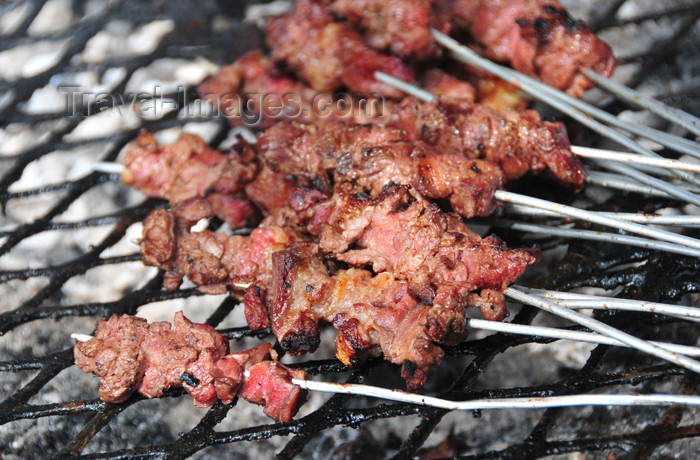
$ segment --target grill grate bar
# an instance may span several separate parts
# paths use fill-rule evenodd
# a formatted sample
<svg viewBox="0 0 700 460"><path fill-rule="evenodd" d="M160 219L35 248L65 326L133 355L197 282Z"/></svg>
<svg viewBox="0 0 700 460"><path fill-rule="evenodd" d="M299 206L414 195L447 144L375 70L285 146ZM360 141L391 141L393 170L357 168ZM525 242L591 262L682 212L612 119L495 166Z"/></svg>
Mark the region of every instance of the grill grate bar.
<svg viewBox="0 0 700 460"><path fill-rule="evenodd" d="M53 359L43 366L42 369L31 381L0 404L0 422L5 423L10 420L7 418L11 413L14 406L26 403L28 399L35 395L51 380L64 369L73 364L73 358L72 351L67 350L54 356Z"/></svg>
<svg viewBox="0 0 700 460"><path fill-rule="evenodd" d="M675 406L667 409L664 414L657 422L646 427L643 431L648 433L652 433L656 431L664 431L678 427L683 417L684 412L681 407ZM639 442L631 454L636 458L649 458L652 453L659 444L651 440L645 440ZM676 394L694 394L698 384L698 378L697 374L691 374L685 376Z"/></svg>
<svg viewBox="0 0 700 460"><path fill-rule="evenodd" d="M154 302L205 295L194 289L187 289L165 294L159 289L162 284L162 277L158 276L149 281L147 289L136 290L119 301L102 303L92 303L62 306L25 307L0 315L0 336L17 326L38 319L57 319L68 316L94 316L105 317L115 314L134 314L139 306ZM47 293L42 292L37 297L32 299L36 301L45 299L54 289Z"/></svg>
<svg viewBox="0 0 700 460"><path fill-rule="evenodd" d="M61 265L53 266L41 269L36 269L0 272L0 282L3 282L16 279L20 279L25 280L32 277L49 276L53 276L70 269L74 269L78 272L83 272L96 267L109 264L116 264L128 262L137 261L141 259L140 253L124 256L94 259L86 263L82 264L78 262L71 261Z"/></svg>
<svg viewBox="0 0 700 460"><path fill-rule="evenodd" d="M685 438L700 436L700 424L696 424L667 430L661 430L651 433L644 430L638 432L594 439L574 439L562 441L550 441L543 444L537 451L538 457L543 457L578 452L593 452L612 449L619 449L627 452L632 445L645 442L658 445ZM461 460L502 459L522 459L522 452L528 448L528 444L518 444L501 451L494 451L478 455L468 455L455 457Z"/></svg>
<svg viewBox="0 0 700 460"><path fill-rule="evenodd" d="M119 223L122 221L122 217L117 214L112 215L108 215L100 217L91 218L80 221L61 223L49 223L39 231L41 232L48 231L67 230L101 226ZM0 232L0 237L3 237L12 234L11 230L10 231Z"/></svg>
<svg viewBox="0 0 700 460"><path fill-rule="evenodd" d="M98 399L85 401L72 401L64 403L40 405L19 405L13 408L11 413L7 414L8 419L13 421L23 419L34 419L44 417L70 415L80 414L88 412L96 412L102 410L108 404Z"/></svg>
<svg viewBox="0 0 700 460"><path fill-rule="evenodd" d="M121 404L113 404L107 405L99 409L95 414L83 427L77 436L62 449L53 458L57 459L72 458L79 454L94 436L98 432L105 426L115 417L133 404L132 400Z"/></svg>
<svg viewBox="0 0 700 460"><path fill-rule="evenodd" d="M31 8L26 17L21 24L17 27L15 31L6 38L11 39L18 37L22 37L26 35L27 30L39 13L41 9L42 5L40 0L28 0L25 2L19 2L19 1L11 6L18 6L22 3L29 3L30 7Z"/></svg>
<svg viewBox="0 0 700 460"><path fill-rule="evenodd" d="M666 41L656 44L652 50L646 54L642 61L638 71L626 84L629 88L636 88L663 62L674 57L678 51L683 38L691 31L700 18L700 6L696 5L687 16L682 17L673 35Z"/></svg>

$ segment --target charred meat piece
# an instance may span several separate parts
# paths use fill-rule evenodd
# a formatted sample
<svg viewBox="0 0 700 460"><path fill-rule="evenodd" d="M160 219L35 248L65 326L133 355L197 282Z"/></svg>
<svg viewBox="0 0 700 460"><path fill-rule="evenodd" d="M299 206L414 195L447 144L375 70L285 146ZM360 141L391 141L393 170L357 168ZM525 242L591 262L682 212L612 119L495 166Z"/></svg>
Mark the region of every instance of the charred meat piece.
<svg viewBox="0 0 700 460"><path fill-rule="evenodd" d="M505 304L503 293L497 290L491 289L485 289L478 293L470 293L468 297L468 303L469 307L479 308L484 318L490 321L502 321L508 314Z"/></svg>
<svg viewBox="0 0 700 460"><path fill-rule="evenodd" d="M264 405L264 413L269 417L279 421L289 421L306 401L306 391L292 383L292 379L305 379L306 373L302 370L294 370L275 361L265 360L252 365L248 368L249 376L244 382L239 395L248 401L257 404Z"/></svg>
<svg viewBox="0 0 700 460"><path fill-rule="evenodd" d="M517 178L529 171L540 171L548 167L567 185L577 190L583 186L584 174L580 161L570 151L566 133L562 124L542 121L536 112L529 110L507 110L503 114L490 108L451 96L440 96L437 103L421 103L409 97L396 105L388 127L337 122L321 126L284 122L277 123L258 135L261 158L257 157L248 144L242 144L228 155L209 149L198 136L185 134L173 145L159 147L150 133L144 133L134 142L125 159L124 183L132 184L151 196L169 198L175 210L179 201L205 196L210 203L212 211L234 228L253 225L259 221L257 208L265 215L273 214L283 205L296 186L309 185L331 195L334 183L354 182L376 197L389 182L411 186L427 198L448 200L457 212L466 217L489 214L493 209L492 195L505 181ZM443 91L450 95L450 87L459 92L459 85L437 75L438 84L449 87Z"/></svg>
<svg viewBox="0 0 700 460"><path fill-rule="evenodd" d="M338 193L331 198L334 208L332 212L323 211L328 217L319 234L319 245L322 250L332 253L337 259L355 265L371 264L376 273L389 271L418 285L464 283L468 292L478 289L503 289L514 281L526 267L537 260L537 250L511 250L492 237L483 239L469 229L457 215L442 212L436 205L418 200L410 195L406 186L388 187L377 199L365 199L361 194L353 196L345 191ZM329 206L325 202L320 207Z"/></svg>
<svg viewBox="0 0 700 460"><path fill-rule="evenodd" d="M431 10L433 1L429 0L401 0L388 2L381 0L328 0L328 8L335 14L347 19L362 29L365 33L364 37L367 44L376 49L390 49L392 53L404 58L424 59L434 56L437 52L436 46L432 41L430 30L431 24L434 20Z"/></svg>
<svg viewBox="0 0 700 460"><path fill-rule="evenodd" d="M265 314L283 349L292 354L311 352L318 346L318 322L327 321L338 331L336 354L344 363L354 364L382 352L387 360L399 365L410 389L417 389L424 381L429 367L441 361L442 351L437 344L454 342L463 334L464 310L470 302L490 315L499 306L497 293L485 298L485 290L500 291L519 277L526 267L537 260L537 250L509 250L494 236L482 239L467 228L458 216L444 213L435 205L411 196L407 186L388 186L377 199L341 188L331 197L309 189L301 189L292 194L290 206L285 212L269 218L248 237L220 235L212 232L186 233L176 230L182 227L158 210L149 217L144 228L163 238L145 238L142 243L143 254L165 254L151 260L174 277L186 275L206 292L223 292L239 280L252 283L245 294L246 316L255 330L266 326ZM330 253L335 259L357 266L371 265L378 275L362 269L336 270L325 261L325 253ZM304 242L298 235L304 231L319 238L319 243ZM483 299L470 298L469 294L480 291ZM149 246L163 243L163 251ZM164 225L163 229L153 232L155 225Z"/></svg>
<svg viewBox="0 0 700 460"><path fill-rule="evenodd" d="M94 373L101 377L99 397L107 402L118 403L126 400L134 390L148 398L160 397L169 389L182 387L194 397L195 406L208 407L220 399L228 405L239 395L253 403L266 405L264 413L278 421L289 421L305 401L306 391L291 383L293 378L306 379L306 372L291 369L275 361L277 356L269 343L238 353L228 354L228 342L210 326L191 322L180 312L176 312L173 325L167 322L149 323L144 319L128 315L114 315L107 321L98 321L95 337L88 341L76 344L74 350L76 365L84 371Z"/></svg>
<svg viewBox="0 0 700 460"><path fill-rule="evenodd" d="M403 93L378 81L374 78L375 71L382 71L405 81L413 81L412 71L400 59L373 50L363 43L361 35L345 23L336 22L323 5L312 0L298 0L291 13L267 20L265 33L274 59L283 62L316 91L333 91L344 87L356 93L378 93L390 98L399 98Z"/></svg>
<svg viewBox="0 0 700 460"><path fill-rule="evenodd" d="M402 366L402 373L410 390L414 390L423 385L429 367L440 362L443 352L435 343L457 328L457 323L442 323L433 315L454 316L463 314L464 306L454 301L451 306L455 312L438 311L425 305L411 293L409 283L396 279L390 272L373 276L370 271L358 269L340 270L332 276L323 264L317 247L311 243L294 243L288 249L276 253L276 263L284 267L276 268L271 289L283 291L282 295L268 297L271 322L282 348L294 354L314 350L318 342L317 322L321 320L328 322L336 329L336 356L348 366L363 362L368 357L383 353L386 360ZM429 325L439 324L450 329L436 339Z"/></svg>
<svg viewBox="0 0 700 460"><path fill-rule="evenodd" d="M370 356L376 356L381 352L386 360L401 366L401 373L410 391L415 391L424 384L429 367L440 363L444 353L437 343L446 343L444 338L460 331L457 322L445 321L440 318L463 316L464 306L455 302L451 304L452 311L432 309L412 294L409 283L404 280L399 280L389 273L381 273L375 276L367 270L350 269L340 271L325 288L328 292L327 298L317 304L316 309L338 332L336 339L336 355L344 364L351 365L360 363ZM437 335L432 325L438 324L447 328Z"/></svg>
<svg viewBox="0 0 700 460"><path fill-rule="evenodd" d="M517 87L491 74L480 72L475 83L478 103L503 113L507 110L522 110L527 108L529 104L528 100L524 95L520 93Z"/></svg>
<svg viewBox="0 0 700 460"><path fill-rule="evenodd" d="M320 343L318 325L319 317L312 307L324 290L320 288L329 276L326 268L318 254L318 247L311 243L295 243L272 255L272 283L269 287L268 308L272 329L282 348L293 354L303 354L315 351Z"/></svg>
<svg viewBox="0 0 700 460"><path fill-rule="evenodd" d="M211 196L211 200L215 202L212 210L233 228L256 224L259 220L255 206L246 198L235 194L242 191L243 187L255 178L259 168L255 154L249 145L241 143L228 155L211 148L197 135L186 133L181 135L174 144L163 146L158 145L152 133L144 131L132 143L125 155L123 163L125 168L121 178L125 184L134 186L149 197L167 199L173 205L191 198Z"/></svg>
<svg viewBox="0 0 700 460"><path fill-rule="evenodd" d="M310 122L314 119L307 117L314 113L309 109L315 93L312 89L276 68L273 61L258 50L254 50L247 53L232 64L221 67L217 73L200 84L198 90L201 97L213 103L233 126L253 126L264 129L280 119L293 119Z"/></svg>
<svg viewBox="0 0 700 460"><path fill-rule="evenodd" d="M107 321L98 321L95 338L83 343L76 344L74 351L76 365L86 372L93 373L101 377L99 395L101 399L108 402L117 403L125 401L140 384L143 377L140 359L140 346L144 338L148 333L148 323L144 319L131 316L120 316L114 315Z"/></svg>
<svg viewBox="0 0 700 460"><path fill-rule="evenodd" d="M476 91L473 85L468 82L454 77L440 69L434 68L426 71L421 77L420 82L420 86L426 90L434 94L454 101L457 103L464 103L471 104L475 102L476 95Z"/></svg>
<svg viewBox="0 0 700 460"><path fill-rule="evenodd" d="M303 123L313 123L320 126L341 120L351 122L376 124L388 121L392 103L381 95L331 94L320 93L309 86L287 75L275 65L272 59L263 55L258 49L246 54L230 65L224 66L214 75L199 85L198 90L201 97L213 103L233 126L246 126L264 129L279 121L295 121Z"/></svg>
<svg viewBox="0 0 700 460"><path fill-rule="evenodd" d="M476 42L483 47L482 54L493 60L510 63L514 69L537 78L554 87L563 90L576 97L580 97L585 90L594 85L580 72L584 69L591 69L607 77L613 73L615 60L610 47L593 33L583 21L571 18L566 10L555 0L501 0L497 1L475 0L455 0L452 5L455 22L467 28Z"/></svg>
<svg viewBox="0 0 700 460"><path fill-rule="evenodd" d="M484 297L489 290L501 291L519 277L527 267L539 260L538 250L510 250L493 235L483 239L469 229L458 216L440 211L437 206L411 197L406 186L389 187L376 200L342 191L336 193L329 202L316 205L325 218L322 226L313 221L313 228L318 229L319 245L322 250L332 253L335 258L354 266L371 265L375 273L389 272L399 279L406 279L412 294L430 306L431 336L436 342L448 342L462 332L463 315L464 309L459 307L468 303L472 292L482 291L482 300L471 298L473 305L481 308L487 318L500 319L497 310L504 314L502 302L495 293L488 293L488 298Z"/></svg>
<svg viewBox="0 0 700 460"><path fill-rule="evenodd" d="M268 286L272 270L272 254L283 249L298 238L295 233L274 225L262 225L254 229L250 236L229 236L207 230L195 233L191 233L178 224L175 216L165 210L155 210L144 221L144 236L140 243L144 263L165 270L165 288L171 291L176 290L186 276L204 292L212 294L222 294L227 292L228 287L238 282L259 283L263 286Z"/></svg>
<svg viewBox="0 0 700 460"><path fill-rule="evenodd" d="M299 185L305 185L305 181L300 180L293 176L274 172L269 166L263 166L256 178L245 187L245 194L266 216L275 212L279 209L287 205L290 196Z"/></svg>
<svg viewBox="0 0 700 460"><path fill-rule="evenodd" d="M440 154L438 150L424 142L407 140L405 131L374 126L340 124L321 130L311 126L280 123L260 134L259 139L261 153L266 162L280 172L307 178L311 184L328 194L332 192L332 183L353 182L374 197L378 196L387 184L392 183L411 186L427 198L448 200L457 212L467 217L490 214L493 209L493 191L502 187L504 180L502 172L495 164L476 159L470 159L461 154Z"/></svg>
<svg viewBox="0 0 700 460"><path fill-rule="evenodd" d="M214 234L206 231L187 235L173 233L175 241L166 242L179 256L158 267L178 273L187 273L195 283L215 283L201 286L207 292L214 292L234 280L247 279L254 282L246 294L246 311L252 307L260 315L261 304L260 295L265 297L264 305L274 332L284 349L293 354L313 351L318 344L318 321L324 320L332 324L338 332L336 343L337 356L346 364L357 364L368 357L384 353L387 360L402 366L409 388L416 389L422 385L429 367L441 361L442 351L434 342L443 342L461 332L463 314L466 304L457 301L443 302L439 307L430 307L414 295L408 282L386 272L374 277L370 271L356 269L342 270L332 276L324 264L318 248L313 243L295 243L280 247L280 239L271 238L267 228L256 229L250 237L226 236L232 243L223 243L222 247L239 247L240 261L247 261L247 267L226 260L226 250L222 253L220 244L213 244ZM148 246L165 242L156 239L142 241L143 249L158 253L157 249ZM157 210L149 219L153 222L169 222L159 215L167 211ZM192 270L190 264L198 264L198 270ZM252 296L255 305L248 306ZM229 366L233 375L236 368Z"/></svg>
<svg viewBox="0 0 700 460"><path fill-rule="evenodd" d="M251 349L241 352L228 354L217 361L212 372L217 396L220 400L226 404L230 404L238 395L245 381L245 373L251 366L263 361L271 359L273 353L276 360L276 355L270 343L265 343Z"/></svg>
<svg viewBox="0 0 700 460"><path fill-rule="evenodd" d="M165 322L149 324L143 319L127 315L121 316L114 315L107 321L98 321L95 337L87 342L76 344L74 351L77 366L87 372L95 373L101 377L99 397L108 402L124 402L134 390L148 398L159 397L168 389L182 387L195 398L195 406L208 407L216 401L216 391L211 373L215 362L228 353L228 345L224 338L211 327L203 324L195 324L185 318L181 312L177 312L173 324Z"/></svg>
<svg viewBox="0 0 700 460"><path fill-rule="evenodd" d="M438 97L437 102L420 102L413 98L407 98L395 107L389 126L406 130L409 140L421 140L433 146L439 151L457 154L470 158L480 158L499 165L508 181L515 179L530 171L539 172L548 167L566 186L578 191L584 184L585 176L581 162L571 151L565 127L562 123L543 121L535 110L508 110L501 112L480 104L455 104L453 99Z"/></svg>

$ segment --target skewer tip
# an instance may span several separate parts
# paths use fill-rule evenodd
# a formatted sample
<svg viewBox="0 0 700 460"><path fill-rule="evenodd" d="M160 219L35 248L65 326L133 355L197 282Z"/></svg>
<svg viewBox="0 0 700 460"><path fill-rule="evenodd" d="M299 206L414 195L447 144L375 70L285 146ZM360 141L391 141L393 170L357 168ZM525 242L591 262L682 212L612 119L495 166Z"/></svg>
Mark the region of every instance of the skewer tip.
<svg viewBox="0 0 700 460"><path fill-rule="evenodd" d="M126 168L121 164L112 162L98 162L92 165L92 170L96 172L100 172L104 173L121 175Z"/></svg>
<svg viewBox="0 0 700 460"><path fill-rule="evenodd" d="M89 335L85 334L75 333L71 333L70 337L78 342L86 342L92 339L93 337Z"/></svg>

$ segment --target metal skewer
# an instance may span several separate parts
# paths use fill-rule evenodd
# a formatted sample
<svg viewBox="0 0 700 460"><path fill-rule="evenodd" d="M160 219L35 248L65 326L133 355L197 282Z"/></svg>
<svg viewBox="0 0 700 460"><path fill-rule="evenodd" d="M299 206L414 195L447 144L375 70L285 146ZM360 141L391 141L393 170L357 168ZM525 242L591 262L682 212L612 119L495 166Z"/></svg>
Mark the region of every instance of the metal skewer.
<svg viewBox="0 0 700 460"><path fill-rule="evenodd" d="M610 217L640 224L647 224L684 227L700 227L700 216L690 215L663 215L649 214L594 211L599 215ZM506 206L505 211L520 215L539 217L551 217L562 218L559 214L552 212L520 205L513 205Z"/></svg>
<svg viewBox="0 0 700 460"><path fill-rule="evenodd" d="M698 240L673 233L648 227L618 219L614 219L591 212L568 206L501 190L494 191L494 197L499 200L508 203L520 204L550 211L557 213L563 216L571 217L627 231L659 240L673 243L690 248L694 248L693 256L700 257L700 240Z"/></svg>
<svg viewBox="0 0 700 460"><path fill-rule="evenodd" d="M572 395L524 398L497 398L468 401L455 401L366 385L319 382L310 380L292 379L292 383L309 390L324 392L359 395L451 410L523 409L581 406L605 406L656 405L663 406L680 404L685 405L700 405L700 396L674 395L668 394L630 395L603 395L599 394L581 395Z"/></svg>
<svg viewBox="0 0 700 460"><path fill-rule="evenodd" d="M700 172L700 164L696 164L662 158L642 157L638 155L602 149L598 149L579 146L571 146L571 151L575 154L581 157L599 159L609 161L634 163L659 167L664 168L682 170L694 172Z"/></svg>
<svg viewBox="0 0 700 460"><path fill-rule="evenodd" d="M501 66L483 58L473 51L446 35L433 29L432 35L436 42L452 51L457 59L487 71L519 87L529 95L545 102L560 110L563 106L565 112L592 129L601 129L614 134L610 137L631 149L648 156L657 156L656 154L640 146L630 139L586 116L589 115L617 127L652 140L675 150L695 156L700 156L700 144L647 127L625 122L608 113L528 76L511 69Z"/></svg>
<svg viewBox="0 0 700 460"><path fill-rule="evenodd" d="M619 174L610 173L595 171L588 171L585 180L588 183L614 189L627 191L635 193L640 193L655 196L672 197L668 193L630 179Z"/></svg>
<svg viewBox="0 0 700 460"><path fill-rule="evenodd" d="M525 325L475 319L466 319L467 326L476 329L513 334L545 337L550 338L616 346L629 347L629 346L615 339L595 333L568 330L549 327ZM659 347L682 355L694 357L700 357L700 348L695 347L662 342L651 341L649 342Z"/></svg>
<svg viewBox="0 0 700 460"><path fill-rule="evenodd" d="M580 406L664 406L681 404L700 406L700 396L676 395L672 394L626 395L603 395L599 394L583 395L566 395L545 397L517 398L494 398L466 401L456 401L368 385L325 382L293 378L291 383L307 390L338 394L344 394L357 395L451 410L476 410L499 409L527 409ZM83 334L71 334L71 337L79 341L91 340L91 336ZM249 377L248 371L244 371L244 376Z"/></svg>
<svg viewBox="0 0 700 460"><path fill-rule="evenodd" d="M602 167L619 173L632 178L655 189L666 193L672 196L700 206L700 196L696 195L668 182L649 176L626 164L618 164L606 161L600 163ZM429 102L435 97L429 92L382 72L375 72L375 78L383 83L394 86L422 100ZM621 144L644 155L661 159L662 157L640 146L630 139L611 129L606 126L589 119L582 114L586 121L597 123L602 129L598 131L616 141L618 137L622 138ZM677 171L675 175L699 185L700 181L694 175L682 171ZM563 112L571 115L570 108L563 103L559 103ZM658 174L665 174L668 170L656 168L651 170ZM642 167L649 169L648 165Z"/></svg>
<svg viewBox="0 0 700 460"><path fill-rule="evenodd" d="M569 309L535 296L530 295L515 288L509 287L503 291L505 295L519 301L539 308L571 321L626 344L631 347L668 361L691 370L696 373L700 373L700 362L664 349L615 328L604 323Z"/></svg>
<svg viewBox="0 0 700 460"><path fill-rule="evenodd" d="M121 175L125 168L122 164L113 162L97 162L92 165L92 170L98 172L104 172L102 173Z"/></svg>
<svg viewBox="0 0 700 460"><path fill-rule="evenodd" d="M507 228L515 230L550 236L556 236L605 242L645 248L695 257L700 257L700 252L696 249L673 243L655 241L650 239L633 236L612 233L578 229L572 229L512 221L500 219L489 223L496 227Z"/></svg>
<svg viewBox="0 0 700 460"><path fill-rule="evenodd" d="M694 134L700 136L700 118L694 116L686 112L662 103L639 92L618 83L590 69L583 69L582 73L597 85L627 102L648 110L661 117L669 121L685 128Z"/></svg>
<svg viewBox="0 0 700 460"><path fill-rule="evenodd" d="M554 291L516 286L519 289L527 293L544 297L555 302L571 308L614 309L643 312L666 315L691 320L700 320L700 308L651 302L600 296L594 296L575 293Z"/></svg>

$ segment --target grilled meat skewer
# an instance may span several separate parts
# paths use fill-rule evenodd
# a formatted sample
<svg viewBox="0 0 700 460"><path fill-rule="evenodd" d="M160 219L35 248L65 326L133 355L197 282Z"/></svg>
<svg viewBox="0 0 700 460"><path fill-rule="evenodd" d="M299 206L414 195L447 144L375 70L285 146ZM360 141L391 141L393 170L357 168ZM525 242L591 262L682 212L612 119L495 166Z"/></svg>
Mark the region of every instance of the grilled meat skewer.
<svg viewBox="0 0 700 460"><path fill-rule="evenodd" d="M504 180L518 177L529 170L540 171L547 165L567 184L576 190L583 185L584 175L580 162L570 151L563 126L556 123L541 122L535 112L507 111L505 117L486 107L478 106L473 110L455 110L450 99L441 103L420 103L409 97L398 105L389 127L336 123L322 127L281 122L259 134L260 156L255 155L250 145L240 144L228 156L209 148L197 136L185 134L172 146L158 147L152 135L143 132L125 155L123 181L138 188L148 195L169 199L172 204L196 196L207 196L215 205L218 214L234 229L256 220L250 198L268 215L281 205L281 200L297 185L310 184L330 194L334 183L355 181L376 197L384 185L390 182L409 185L429 199L448 199L456 211L466 217L489 214L492 210L492 192L502 187Z"/></svg>
<svg viewBox="0 0 700 460"><path fill-rule="evenodd" d="M509 63L514 69L537 78L578 98L594 85L581 71L591 69L607 77L611 75L615 66L615 59L609 45L595 35L583 21L572 18L557 0L402 0L387 2L380 0L321 0L331 12L344 18L364 31L365 42L377 50L389 49L398 56L414 60L432 59L438 54L430 32L431 27L447 34L458 35L466 33L473 39L483 55L492 60ZM306 11L310 8L306 2L297 2L295 10L283 17L293 18L303 24L304 20L297 11ZM268 42L274 52L279 40L268 36Z"/></svg>
<svg viewBox="0 0 700 460"><path fill-rule="evenodd" d="M182 387L193 397L196 407L209 407L219 399L228 404L238 395L255 404L263 404L265 414L278 421L289 421L305 401L306 391L291 383L292 378L305 379L305 372L288 368L276 361L276 354L269 343L242 352L228 354L228 342L210 326L191 322L180 311L175 314L173 325L168 322L148 323L145 319L129 315L114 315L107 321L102 320L97 323L95 337L74 346L76 365L84 371L101 376L99 396L104 401L115 403L123 402L135 391L148 398L161 397L166 390Z"/></svg>
<svg viewBox="0 0 700 460"><path fill-rule="evenodd" d="M209 231L188 233L189 226L204 215L194 212L207 210L192 204L174 211L156 210L144 221L144 237L141 243L143 262L166 270L165 285L168 290L176 290L185 275L204 292L220 294L233 290L242 282L251 284L244 296L246 318L253 331L271 326L283 349L294 355L314 351L319 342L318 322L324 319L338 330L337 355L345 364L353 364L381 351L389 361L402 365L409 388L421 387L429 366L438 362L442 352L433 342L450 343L463 332L464 310L468 305L479 306L488 319L500 319L506 314L500 290L516 280L526 267L537 260L537 251L509 250L493 237L482 239L468 229L456 215L442 213L436 206L411 197L406 186L389 186L378 199L344 190L330 198L315 190L299 189L289 198L293 205L269 217L248 236L229 236ZM361 269L339 270L323 256L330 252L334 258L361 267L373 260L378 276ZM320 237L321 244L308 242L303 234ZM358 249L346 250L353 243Z"/></svg>

